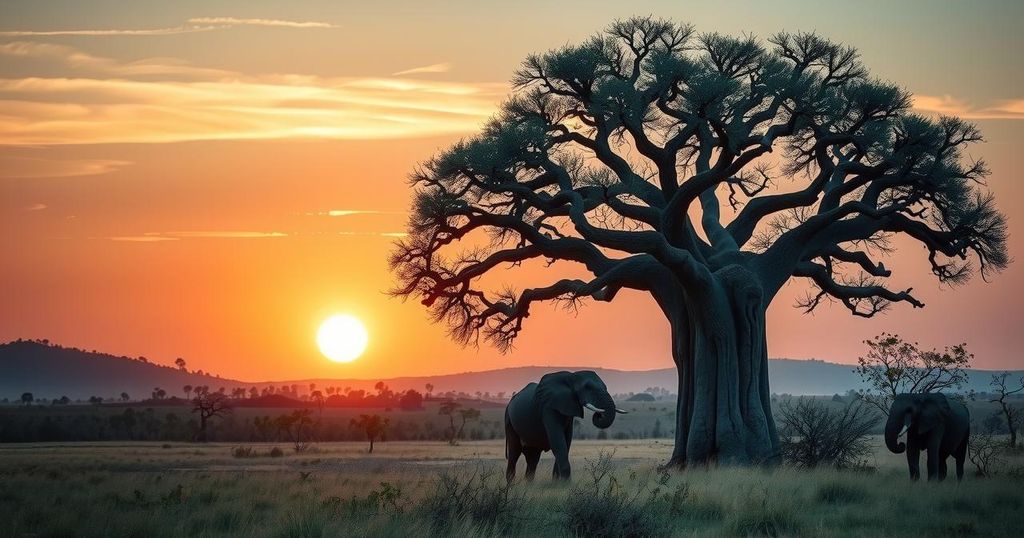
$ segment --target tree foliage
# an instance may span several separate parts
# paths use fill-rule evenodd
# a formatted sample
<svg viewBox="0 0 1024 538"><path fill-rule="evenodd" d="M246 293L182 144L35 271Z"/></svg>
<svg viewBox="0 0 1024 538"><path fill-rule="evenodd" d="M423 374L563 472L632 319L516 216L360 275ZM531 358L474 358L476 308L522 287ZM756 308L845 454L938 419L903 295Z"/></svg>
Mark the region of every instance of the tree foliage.
<svg viewBox="0 0 1024 538"><path fill-rule="evenodd" d="M865 400L887 414L894 398L901 393L926 393L960 389L968 381L967 370L974 356L967 351L965 344L950 346L941 351L936 350L926 351L919 348L917 343L907 342L895 334L884 333L865 342L869 348L867 355L860 357L855 371L869 387L860 392Z"/></svg>
<svg viewBox="0 0 1024 538"><path fill-rule="evenodd" d="M890 251L892 235L903 234L923 244L933 272L942 283L963 284L975 268L987 275L1008 265L1006 222L982 184L989 168L967 157L966 148L983 139L975 126L954 117L930 118L911 112L911 95L897 85L871 78L855 50L812 33L778 33L767 40L696 32L692 26L648 18L620 20L587 41L527 58L513 80L516 90L479 135L456 144L425 163L411 176L416 193L406 239L401 240L390 261L400 280L395 294L417 298L465 344L482 336L504 350L514 341L535 302L558 301L573 306L583 298L610 302L623 287L646 291L661 300L678 286L692 294L715 272L737 263L757 273L769 299L792 276L806 279L814 290L798 305L809 311L832 299L858 316L873 316L899 301L921 308L911 289L893 290L884 284L892 272L873 255ZM479 282L487 272L532 261L570 262L590 272L591 279L564 278L535 287L492 291Z"/></svg>

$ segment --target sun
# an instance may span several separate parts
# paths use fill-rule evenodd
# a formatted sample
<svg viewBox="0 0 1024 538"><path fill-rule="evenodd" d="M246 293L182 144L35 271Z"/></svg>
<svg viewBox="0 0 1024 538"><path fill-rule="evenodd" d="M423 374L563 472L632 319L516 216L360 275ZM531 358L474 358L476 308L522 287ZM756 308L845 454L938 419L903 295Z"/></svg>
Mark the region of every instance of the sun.
<svg viewBox="0 0 1024 538"><path fill-rule="evenodd" d="M322 354L329 359L336 362L351 362L360 356L365 350L368 343L368 333L363 323L356 317L345 314L339 314L327 318L320 326L317 333L317 344Z"/></svg>

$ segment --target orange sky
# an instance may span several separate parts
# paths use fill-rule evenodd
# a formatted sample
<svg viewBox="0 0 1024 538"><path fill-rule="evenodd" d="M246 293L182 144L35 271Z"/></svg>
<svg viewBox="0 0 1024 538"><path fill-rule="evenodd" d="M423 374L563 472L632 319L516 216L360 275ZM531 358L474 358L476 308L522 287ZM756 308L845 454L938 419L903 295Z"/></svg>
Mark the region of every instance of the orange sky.
<svg viewBox="0 0 1024 538"><path fill-rule="evenodd" d="M429 325L423 307L384 296L392 281L384 262L395 233L401 233L410 196L405 178L416 163L477 128L507 91L507 79L524 55L581 39L617 17L642 12L694 22L701 31L772 33L782 29L812 29L859 47L871 72L915 91L917 108L926 113L957 113L977 121L989 141L971 151L995 170L989 182L1011 224L1011 256L1022 250L1017 215L1024 213L1024 187L1018 179L1024 135L1024 68L1002 60L1007 51L1024 50L1024 41L1015 27L1024 10L1013 2L983 2L945 8L904 3L873 17L799 1L766 8L744 3L672 3L521 5L454 3L442 9L392 1L358 7L312 2L287 8L268 2L176 2L172 7L120 2L49 4L10 1L0 6L0 248L0 339L39 338L169 363L181 355L191 366L247 380L317 377L375 377L440 373L529 364L563 364L645 369L671 366L665 323L648 297L625 293L612 304L590 304L575 317L546 306L536 310L514 352L503 357L490 348L463 349L448 342L443 327ZM1021 368L1024 334L1020 331L1024 270L1016 263L989 285L979 279L958 290L941 289L931 278L920 245L909 244L890 260L895 288L912 286L928 308L914 311L902 304L875 320L858 319L836 305L806 317L791 306L804 288L794 282L777 298L769 313L770 355L851 362L863 351L862 340L883 330L896 331L931 347L967 341L981 368ZM314 340L317 323L334 312L350 312L366 321L372 340L365 356L350 364L330 363L317 352ZM510 283L551 281L551 273L530 267L507 275Z"/></svg>

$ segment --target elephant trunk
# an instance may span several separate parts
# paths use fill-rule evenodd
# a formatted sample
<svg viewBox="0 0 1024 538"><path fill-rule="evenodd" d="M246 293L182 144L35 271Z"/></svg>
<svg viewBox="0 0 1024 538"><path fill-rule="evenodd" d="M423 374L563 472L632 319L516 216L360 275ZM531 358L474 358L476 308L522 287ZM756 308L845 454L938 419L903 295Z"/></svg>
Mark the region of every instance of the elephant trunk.
<svg viewBox="0 0 1024 538"><path fill-rule="evenodd" d="M595 401L589 402L603 411L594 413L592 420L594 426L601 429L605 429L611 426L615 419L617 414L614 401L607 392L598 396Z"/></svg>
<svg viewBox="0 0 1024 538"><path fill-rule="evenodd" d="M904 421L904 413L900 412L893 408L890 412L885 428L884 437L887 448L892 452L898 454L905 451L906 445L902 442L897 442L902 429Z"/></svg>

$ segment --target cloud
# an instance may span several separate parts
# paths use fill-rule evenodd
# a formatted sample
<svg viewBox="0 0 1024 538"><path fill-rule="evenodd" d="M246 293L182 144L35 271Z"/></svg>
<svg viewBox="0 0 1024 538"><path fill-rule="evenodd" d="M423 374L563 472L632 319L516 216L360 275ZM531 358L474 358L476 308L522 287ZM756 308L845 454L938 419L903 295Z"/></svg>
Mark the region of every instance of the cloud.
<svg viewBox="0 0 1024 538"><path fill-rule="evenodd" d="M330 78L290 75L204 81L145 81L121 79L32 77L0 80L0 144L27 145L176 142L198 140L302 138L374 139L422 137L475 131L492 113L508 89L505 84L444 82L402 79Z"/></svg>
<svg viewBox="0 0 1024 538"><path fill-rule="evenodd" d="M62 30L18 30L0 31L0 36L15 37L76 36L157 36L183 34L209 31L221 28L217 26L182 26L148 29L104 29L100 30L84 29Z"/></svg>
<svg viewBox="0 0 1024 538"><path fill-rule="evenodd" d="M183 75L204 78L213 78L237 76L238 72L192 66L182 60L171 58L155 58L123 63L109 58L94 56L71 47L60 45L22 41L16 41L0 45L0 55L31 58L48 58L57 60L73 68L121 76L172 75Z"/></svg>
<svg viewBox="0 0 1024 538"><path fill-rule="evenodd" d="M249 18L221 17L199 17L195 18L191 18L187 21L192 24L203 25L238 26L264 26L298 28L337 28L337 26L328 23L311 21L295 21L271 19Z"/></svg>
<svg viewBox="0 0 1024 538"><path fill-rule="evenodd" d="M169 237L150 236L146 235L147 236L117 236L106 238L113 241L126 242L151 242L174 241L178 240L177 238Z"/></svg>
<svg viewBox="0 0 1024 538"><path fill-rule="evenodd" d="M1012 119L1019 120L1024 119L1024 98L998 101L994 104L986 107L978 108L968 102L949 95L936 96L926 95L913 95L913 107L921 111L944 115L955 116L965 119L972 120L1001 119Z"/></svg>
<svg viewBox="0 0 1024 538"><path fill-rule="evenodd" d="M311 21L296 21L269 19L224 17L198 17L187 20L189 24L170 27L142 29L77 29L55 30L16 30L0 31L0 36L15 37L76 36L91 36L95 37L110 36L162 36L193 33L224 29L240 26L280 27L295 28L336 28L337 26L328 23Z"/></svg>
<svg viewBox="0 0 1024 538"><path fill-rule="evenodd" d="M32 205L25 208L26 211L38 211L46 209L48 206L45 204L39 203L37 203Z"/></svg>
<svg viewBox="0 0 1024 538"><path fill-rule="evenodd" d="M392 76L397 76L413 74L430 73L442 73L450 71L453 65L449 63L438 63L431 65L413 68L393 73Z"/></svg>
<svg viewBox="0 0 1024 538"><path fill-rule="evenodd" d="M155 237L176 238L270 238L287 237L288 234L280 232L240 231L173 231L171 232L156 232L146 233L145 236Z"/></svg>
<svg viewBox="0 0 1024 538"><path fill-rule="evenodd" d="M98 175L113 172L131 164L130 161L103 159L65 159L61 160L30 157L0 155L0 178L4 179L19 178L53 178Z"/></svg>
<svg viewBox="0 0 1024 538"><path fill-rule="evenodd" d="M358 215L403 215L408 213L404 211L366 210L335 210L322 211L313 213L307 213L307 215L339 217Z"/></svg>

